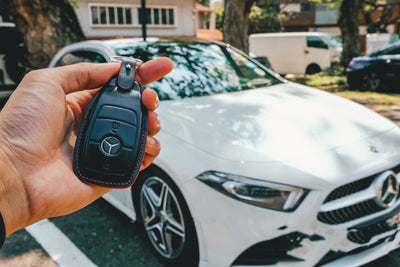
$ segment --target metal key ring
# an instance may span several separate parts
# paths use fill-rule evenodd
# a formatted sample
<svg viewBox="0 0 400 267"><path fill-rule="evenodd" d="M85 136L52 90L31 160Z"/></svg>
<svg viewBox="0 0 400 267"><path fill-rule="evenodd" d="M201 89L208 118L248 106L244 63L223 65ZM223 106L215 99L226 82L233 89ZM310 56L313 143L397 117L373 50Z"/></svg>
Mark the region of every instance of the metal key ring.
<svg viewBox="0 0 400 267"><path fill-rule="evenodd" d="M143 64L143 61L140 59L135 58L131 57L119 56L111 56L110 59L111 62L115 62L130 61L133 63L135 63L136 67L138 67Z"/></svg>

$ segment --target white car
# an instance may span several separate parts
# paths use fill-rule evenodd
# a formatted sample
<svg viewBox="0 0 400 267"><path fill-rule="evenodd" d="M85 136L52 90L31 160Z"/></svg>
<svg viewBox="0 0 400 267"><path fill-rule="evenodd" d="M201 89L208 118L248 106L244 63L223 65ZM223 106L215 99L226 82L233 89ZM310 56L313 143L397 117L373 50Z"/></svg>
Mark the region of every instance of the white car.
<svg viewBox="0 0 400 267"><path fill-rule="evenodd" d="M52 60L50 67L85 61L106 62L112 56L130 56L146 60L161 56L169 56L175 63L174 70L162 79L149 85L158 91L162 101L157 111L161 119L163 129L157 136L162 145L162 151L152 166L141 172L132 188L113 190L103 197L133 219L141 222L155 253L166 262L181 266L230 266L253 265L302 266L357 266L374 260L397 248L400 241L398 232L400 207L398 177L400 170L400 130L392 122L357 104L325 92L285 81L231 46L217 42L194 40L168 40L149 38L147 42L137 39L125 39L102 41L87 41L66 46Z"/></svg>

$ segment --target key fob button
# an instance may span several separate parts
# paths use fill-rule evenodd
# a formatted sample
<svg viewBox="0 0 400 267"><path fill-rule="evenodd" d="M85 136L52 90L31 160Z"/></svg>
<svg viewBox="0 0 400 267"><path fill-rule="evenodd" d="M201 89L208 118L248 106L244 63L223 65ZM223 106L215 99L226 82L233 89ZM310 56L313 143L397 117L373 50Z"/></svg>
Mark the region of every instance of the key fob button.
<svg viewBox="0 0 400 267"><path fill-rule="evenodd" d="M91 156L86 159L88 159L87 166L89 170L96 171L101 171L110 175L115 175L116 177L126 175L128 175L127 170L128 170L127 165L128 167L132 163L128 154L132 153L132 149L127 148L123 147L120 147L118 152L112 156L108 156L104 155L99 147L101 146L101 142L100 144L96 142L90 142L88 152Z"/></svg>
<svg viewBox="0 0 400 267"><path fill-rule="evenodd" d="M137 125L136 114L134 111L124 108L114 106L104 105L100 110L98 115L96 116L99 118L106 118L110 119L121 120L127 123L129 123L135 126Z"/></svg>
<svg viewBox="0 0 400 267"><path fill-rule="evenodd" d="M103 169L109 167L113 170L113 173L120 174L129 175L129 172L127 172L128 168L126 167L133 164L133 163L129 157L129 156L132 152L132 149L121 147L121 148L117 156L110 159L111 160L106 160L106 163L110 163L108 167L107 164L103 167Z"/></svg>
<svg viewBox="0 0 400 267"><path fill-rule="evenodd" d="M135 138L136 127L124 122L120 121L113 120L107 119L96 119L93 130L92 129L91 141L95 141L99 142L103 140L105 136L110 135L118 135L121 141L123 146L133 148L137 142L137 137Z"/></svg>

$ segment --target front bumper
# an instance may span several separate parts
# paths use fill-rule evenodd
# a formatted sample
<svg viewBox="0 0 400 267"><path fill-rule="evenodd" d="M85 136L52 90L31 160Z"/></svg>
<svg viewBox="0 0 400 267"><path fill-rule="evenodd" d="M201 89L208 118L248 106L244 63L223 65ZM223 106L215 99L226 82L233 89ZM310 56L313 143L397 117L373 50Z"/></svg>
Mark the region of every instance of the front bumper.
<svg viewBox="0 0 400 267"><path fill-rule="evenodd" d="M252 206L224 196L198 181L193 181L188 184L189 189L196 190L196 194L204 197L198 202L199 206L195 218L196 226L201 228L199 237L200 247L206 250L201 255L200 266L247 266L251 265L264 266L272 265L277 266L344 266L357 266L367 263L384 255L397 248L400 240L400 235L398 231L400 227L400 200L398 199L394 206L355 219L350 215L342 214L335 210L335 217L348 216L349 220L340 223L323 221L320 217L329 192L314 191L309 194L305 200L296 211L291 213L279 212Z"/></svg>
<svg viewBox="0 0 400 267"><path fill-rule="evenodd" d="M347 83L351 86L349 87L355 88L361 86L361 72L360 70L350 69L352 68L348 68L346 69Z"/></svg>

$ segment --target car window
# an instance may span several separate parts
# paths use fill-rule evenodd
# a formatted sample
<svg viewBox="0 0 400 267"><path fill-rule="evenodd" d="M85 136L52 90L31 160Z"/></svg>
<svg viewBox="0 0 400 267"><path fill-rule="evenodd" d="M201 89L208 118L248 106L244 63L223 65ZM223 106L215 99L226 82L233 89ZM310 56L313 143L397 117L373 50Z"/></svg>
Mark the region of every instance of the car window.
<svg viewBox="0 0 400 267"><path fill-rule="evenodd" d="M334 36L330 34L326 34L321 36L321 39L323 39L325 43L334 48L337 48L342 47L342 43L340 39L340 37Z"/></svg>
<svg viewBox="0 0 400 267"><path fill-rule="evenodd" d="M400 47L395 47L395 48L385 51L382 55L400 55Z"/></svg>
<svg viewBox="0 0 400 267"><path fill-rule="evenodd" d="M199 43L188 43L184 44L176 43L159 43L144 45L137 47L130 47L118 48L116 51L118 55L135 57L145 61L163 56L169 57L174 63L174 69L166 76L160 80L152 83L150 87L156 90L162 100L182 98L206 95L250 89L273 84L278 83L278 79L242 54L232 49L215 44Z"/></svg>
<svg viewBox="0 0 400 267"><path fill-rule="evenodd" d="M328 46L320 37L316 36L307 36L307 45L308 47L317 48L326 49L330 48Z"/></svg>
<svg viewBox="0 0 400 267"><path fill-rule="evenodd" d="M18 31L15 27L8 26L6 27L0 27L0 37L1 35L3 41L1 42L0 43L0 54L7 53L11 50L16 48L19 44L23 43L23 38L22 33Z"/></svg>
<svg viewBox="0 0 400 267"><path fill-rule="evenodd" d="M74 64L82 62L100 63L104 63L107 62L104 57L99 54L95 52L89 51L75 51L67 53L56 63L56 66L61 66Z"/></svg>

